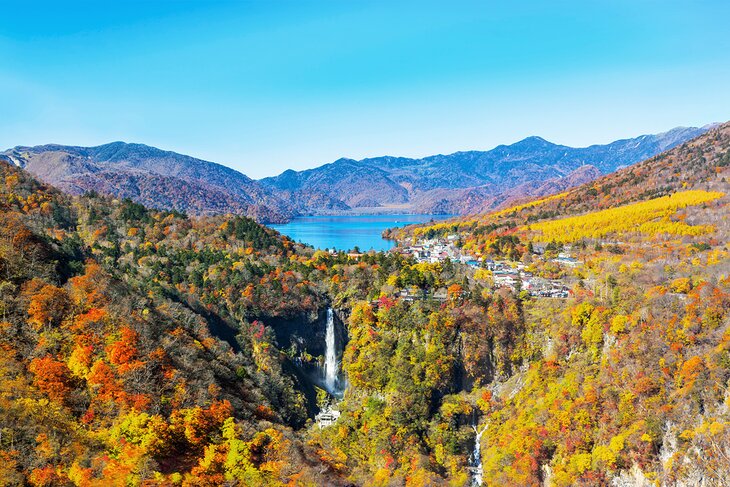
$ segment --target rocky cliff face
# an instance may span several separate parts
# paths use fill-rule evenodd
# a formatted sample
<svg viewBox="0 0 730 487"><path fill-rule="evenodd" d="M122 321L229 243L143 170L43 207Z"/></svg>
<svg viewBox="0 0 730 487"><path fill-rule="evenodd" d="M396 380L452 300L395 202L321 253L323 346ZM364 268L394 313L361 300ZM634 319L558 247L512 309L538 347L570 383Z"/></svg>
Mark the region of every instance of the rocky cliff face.
<svg viewBox="0 0 730 487"><path fill-rule="evenodd" d="M315 317L305 314L284 319L271 317L265 319L266 324L272 328L276 336L279 349L284 350L294 349L297 354L305 353L316 357L325 355L326 309L321 309ZM335 331L338 343L345 344L348 340L346 323L347 317L344 311L334 309L334 315Z"/></svg>
<svg viewBox="0 0 730 487"><path fill-rule="evenodd" d="M307 391L309 401L316 399L316 393L313 397L309 392L314 392L312 385L324 386L324 359L326 352L327 309L321 309L315 317L307 314L285 318L268 318L264 321L274 330L279 350L287 351L293 357L292 364L296 368L300 383ZM346 310L335 310L333 316L337 360L341 363L343 350L349 339L346 325L348 318Z"/></svg>

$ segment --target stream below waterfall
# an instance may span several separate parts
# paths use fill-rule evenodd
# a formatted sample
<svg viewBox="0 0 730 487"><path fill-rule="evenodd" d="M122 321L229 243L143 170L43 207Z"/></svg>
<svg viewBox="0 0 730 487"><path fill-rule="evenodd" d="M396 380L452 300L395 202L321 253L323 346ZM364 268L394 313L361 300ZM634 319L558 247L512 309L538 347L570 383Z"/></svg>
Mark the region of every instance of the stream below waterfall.
<svg viewBox="0 0 730 487"><path fill-rule="evenodd" d="M473 487L481 487L483 482L483 467L481 455L481 439L483 434L486 430L488 425L485 424L481 430L478 429L478 423L476 420L472 427L476 435L474 447L471 455L470 456L470 470L472 474L472 480L470 485Z"/></svg>

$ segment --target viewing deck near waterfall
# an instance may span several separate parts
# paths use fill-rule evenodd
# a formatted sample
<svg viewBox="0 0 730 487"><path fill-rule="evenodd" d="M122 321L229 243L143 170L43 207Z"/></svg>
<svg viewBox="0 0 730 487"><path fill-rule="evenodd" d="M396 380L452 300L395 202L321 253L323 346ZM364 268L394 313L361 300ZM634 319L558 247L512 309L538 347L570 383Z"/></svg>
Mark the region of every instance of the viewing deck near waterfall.
<svg viewBox="0 0 730 487"><path fill-rule="evenodd" d="M335 423L340 416L341 412L331 407L327 407L321 411L315 416L315 420L320 428L320 429L331 425Z"/></svg>

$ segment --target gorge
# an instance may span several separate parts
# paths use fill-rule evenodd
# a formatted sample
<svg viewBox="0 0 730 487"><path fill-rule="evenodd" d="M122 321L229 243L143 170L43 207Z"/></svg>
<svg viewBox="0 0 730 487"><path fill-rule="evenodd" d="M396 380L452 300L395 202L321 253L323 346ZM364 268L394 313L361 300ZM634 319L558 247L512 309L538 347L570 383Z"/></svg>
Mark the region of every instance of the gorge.
<svg viewBox="0 0 730 487"><path fill-rule="evenodd" d="M730 487L730 120L730 6L730 0L479 1L185 0L87 1L3 0L0 34L0 487Z"/></svg>

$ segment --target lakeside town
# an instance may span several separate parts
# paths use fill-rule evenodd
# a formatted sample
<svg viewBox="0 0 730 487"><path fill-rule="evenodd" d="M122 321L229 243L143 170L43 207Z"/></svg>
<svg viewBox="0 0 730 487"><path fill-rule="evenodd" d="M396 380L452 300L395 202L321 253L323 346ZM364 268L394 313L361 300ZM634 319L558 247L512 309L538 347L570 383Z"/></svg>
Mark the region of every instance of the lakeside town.
<svg viewBox="0 0 730 487"><path fill-rule="evenodd" d="M535 275L526 263L503 260L494 260L475 256L463 251L458 244L459 235L453 234L445 237L420 240L416 244L400 246L397 250L405 255L413 256L418 263L436 263L448 260L472 267L476 269L483 269L490 272L493 280L494 288L508 288L515 292L527 291L532 297L569 298L571 291L564 278L556 279L549 279ZM554 263L567 268L579 267L582 263L571 255L571 247L566 247L554 257L546 258L546 245L538 244L533 247L532 258L536 260L548 260ZM401 297L405 299L416 299L410 290L402 290ZM437 300L446 300L446 294L436 291L432 297Z"/></svg>

